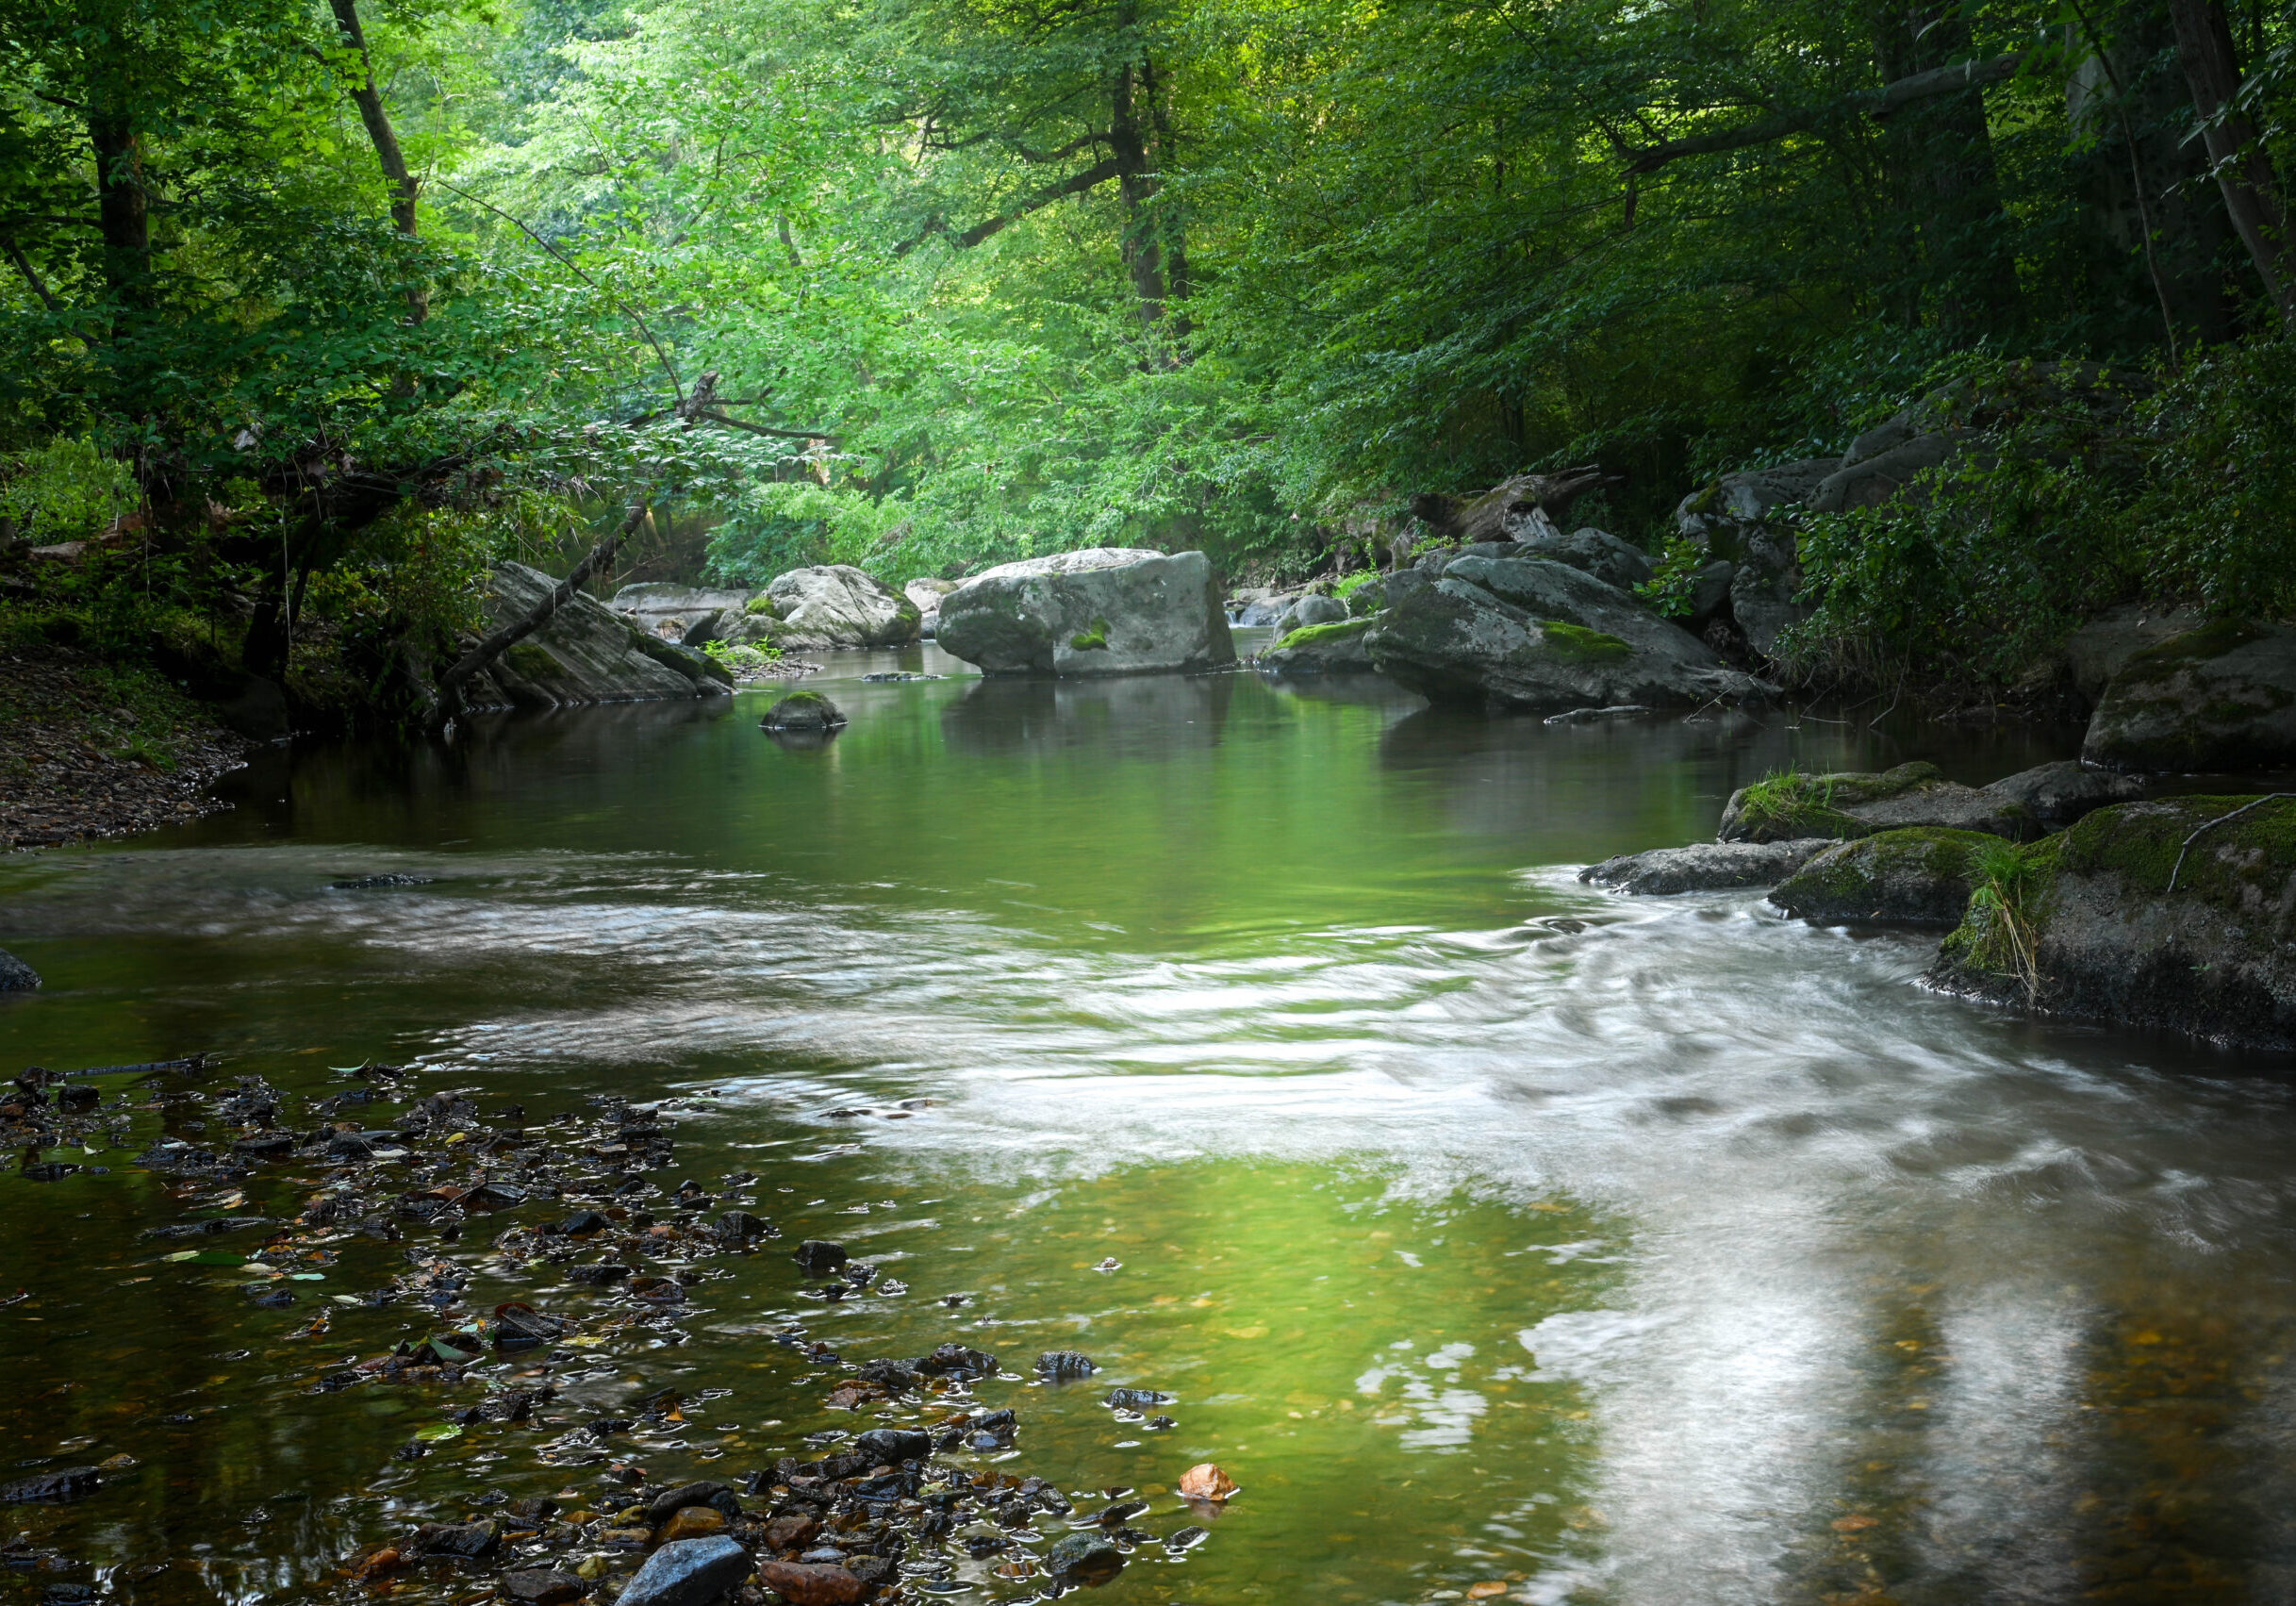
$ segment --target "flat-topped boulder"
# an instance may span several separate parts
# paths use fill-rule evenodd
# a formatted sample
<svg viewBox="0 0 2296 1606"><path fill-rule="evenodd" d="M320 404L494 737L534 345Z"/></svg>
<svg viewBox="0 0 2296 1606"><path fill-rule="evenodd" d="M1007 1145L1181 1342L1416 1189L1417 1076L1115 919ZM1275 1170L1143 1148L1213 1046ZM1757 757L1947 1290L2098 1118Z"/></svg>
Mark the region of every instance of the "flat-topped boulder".
<svg viewBox="0 0 2296 1606"><path fill-rule="evenodd" d="M1367 637L1372 662L1380 671L1433 701L1495 705L1546 713L1630 704L1652 707L1760 704L1776 694L1775 686L1726 667L1707 644L1651 612L1625 591L1569 565L1486 542L1449 557L1432 583L1390 588L1388 607Z"/></svg>
<svg viewBox="0 0 2296 1606"><path fill-rule="evenodd" d="M544 625L509 648L465 686L465 704L474 711L518 707L547 708L616 702L686 699L730 692L721 673L702 654L669 642L592 597L577 592ZM505 561L493 569L484 599L485 628L489 631L530 612L556 588L557 580L529 566Z"/></svg>
<svg viewBox="0 0 2296 1606"><path fill-rule="evenodd" d="M1701 843L1619 855L1581 869L1578 880L1634 895L1666 895L1695 891L1740 889L1772 886L1793 874L1811 858L1838 844L1831 837L1784 841Z"/></svg>
<svg viewBox="0 0 2296 1606"><path fill-rule="evenodd" d="M1817 836L1848 840L1899 828L1921 827L1973 831L2026 841L2060 828L2096 808L2125 800L2132 794L2126 782L2068 762L2039 767L1977 788L1948 781L1933 763L1910 762L1881 772L1793 773L1776 775L1736 791L1726 805L1717 836L1723 841L1769 841Z"/></svg>
<svg viewBox="0 0 2296 1606"><path fill-rule="evenodd" d="M2104 688L2084 740L2083 756L2088 762L2129 771L2243 771L2296 766L2296 627L2222 621L2131 652Z"/></svg>
<svg viewBox="0 0 2296 1606"><path fill-rule="evenodd" d="M1211 561L1200 552L1167 555L1138 549L1089 549L1005 564L970 578L942 600L936 638L942 650L991 674L1097 675L1199 671L1233 665L1236 656Z"/></svg>

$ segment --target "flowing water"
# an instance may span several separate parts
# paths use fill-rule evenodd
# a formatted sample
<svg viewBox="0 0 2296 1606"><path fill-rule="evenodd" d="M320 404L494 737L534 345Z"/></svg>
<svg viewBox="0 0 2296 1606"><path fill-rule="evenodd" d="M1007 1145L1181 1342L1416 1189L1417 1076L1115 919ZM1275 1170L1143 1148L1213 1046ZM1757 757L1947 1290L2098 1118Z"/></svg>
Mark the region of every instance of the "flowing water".
<svg viewBox="0 0 2296 1606"><path fill-rule="evenodd" d="M1591 858L1709 836L1728 790L1780 766L1869 767L1925 756L1975 782L2065 753L2063 733L1962 736L1775 717L1565 728L1433 711L1379 682L1272 685L1247 674L1062 685L859 681L864 671L954 667L926 654L842 656L821 682L852 723L812 751L761 734L761 697L499 720L435 752L338 745L268 755L233 783L234 812L129 845L0 860L0 942L47 974L45 992L0 1001L0 1065L77 1068L213 1051L224 1069L315 1096L373 1059L546 1121L604 1094L674 1101L678 1180L755 1170L754 1207L785 1235L702 1285L674 1327L607 1324L555 1363L561 1421L617 1411L666 1385L708 1403L620 1449L659 1481L766 1466L816 1433L876 1425L821 1405L830 1378L768 1335L796 1324L851 1359L974 1344L1023 1375L1039 1349L1082 1349L1103 1367L1088 1385L986 1381L975 1392L1021 1413L1017 1462L1074 1491L1138 1488L1160 1535L1190 1519L1171 1493L1183 1467L1215 1459L1244 1488L1184 1559L1145 1547L1100 1597L1116 1603L1664 1602L2288 1599L2296 1595L2296 1194L2285 1067L2121 1033L2005 1018L1918 988L1935 938L1800 926L1744 893L1629 902L1575 881ZM292 1216L315 1177L293 1162L197 1197L132 1163L161 1125L190 1135L205 1109L166 1077L102 1083L133 1121L62 1182L0 1179L0 1478L129 1453L140 1464L87 1502L0 1509L0 1538L25 1536L0 1598L82 1581L124 1599L237 1602L341 1592L341 1559L427 1516L462 1516L482 1493L570 1494L596 1478L537 1459L553 1427L474 1427L415 1462L392 1451L455 1404L409 1386L312 1392L325 1370L438 1330L421 1310L337 1301L405 1269L409 1244L354 1239L314 1260L293 1309L253 1307L232 1268L179 1259L142 1233L198 1206ZM854 1299L809 1303L787 1245L836 1237L885 1276ZM527 1207L444 1247L474 1267L470 1309L529 1293L489 1284L482 1242ZM1111 1383L1169 1391L1163 1432L1101 1407ZM595 1316L612 1293L561 1288L536 1302ZM973 1571L968 1600L1026 1596Z"/></svg>

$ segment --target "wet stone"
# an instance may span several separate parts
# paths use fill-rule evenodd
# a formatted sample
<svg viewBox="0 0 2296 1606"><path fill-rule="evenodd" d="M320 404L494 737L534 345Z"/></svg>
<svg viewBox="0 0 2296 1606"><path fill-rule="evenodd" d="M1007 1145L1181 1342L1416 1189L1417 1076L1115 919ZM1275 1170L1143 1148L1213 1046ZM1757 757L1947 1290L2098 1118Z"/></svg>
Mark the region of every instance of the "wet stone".
<svg viewBox="0 0 2296 1606"><path fill-rule="evenodd" d="M96 1467L75 1465L54 1472L0 1483L0 1504L41 1502L58 1502L79 1499L94 1493L102 1486L102 1476Z"/></svg>
<svg viewBox="0 0 2296 1606"><path fill-rule="evenodd" d="M843 1245L832 1241L804 1240L794 1253L793 1258L802 1270L814 1275L826 1275L845 1266L850 1257Z"/></svg>
<svg viewBox="0 0 2296 1606"><path fill-rule="evenodd" d="M719 1536L679 1541L664 1545L647 1562L618 1598L617 1606L710 1606L750 1576L751 1559L742 1547L728 1537Z"/></svg>
<svg viewBox="0 0 2296 1606"><path fill-rule="evenodd" d="M771 1561L761 1565L758 1575L766 1585L794 1606L854 1606L869 1593L869 1587L844 1565Z"/></svg>
<svg viewBox="0 0 2296 1606"><path fill-rule="evenodd" d="M855 1452L867 1458L870 1465L898 1466L901 1462L928 1457L932 1449L932 1437L923 1432L899 1429L878 1429L861 1434L854 1442Z"/></svg>
<svg viewBox="0 0 2296 1606"><path fill-rule="evenodd" d="M1070 1349L1043 1352L1036 1358L1035 1368L1040 1375L1049 1379L1063 1380L1088 1377L1098 1370L1097 1363L1082 1353Z"/></svg>
<svg viewBox="0 0 2296 1606"><path fill-rule="evenodd" d="M991 1353L952 1342L943 1344L929 1354L910 1364L914 1371L931 1376L978 1378L994 1377L1000 1368L997 1358Z"/></svg>
<svg viewBox="0 0 2296 1606"><path fill-rule="evenodd" d="M1048 1570L1081 1583L1095 1587L1113 1579L1124 1566L1124 1555L1113 1541L1098 1532L1073 1532L1053 1545L1044 1559Z"/></svg>
<svg viewBox="0 0 2296 1606"><path fill-rule="evenodd" d="M748 1212L735 1210L726 1212L719 1217L716 1225L719 1235L729 1242L749 1242L764 1237L768 1233L768 1224L761 1218Z"/></svg>
<svg viewBox="0 0 2296 1606"><path fill-rule="evenodd" d="M1103 1403L1112 1409L1137 1410L1172 1402L1174 1396L1154 1390L1132 1388L1113 1389L1105 1398Z"/></svg>
<svg viewBox="0 0 2296 1606"><path fill-rule="evenodd" d="M647 1517L657 1525L683 1510L699 1507L713 1510L729 1521L742 1515L738 1499L727 1485L720 1482L699 1481L674 1487L656 1496L647 1503Z"/></svg>
<svg viewBox="0 0 2296 1606"><path fill-rule="evenodd" d="M664 1544L703 1538L722 1533L728 1526L728 1519L723 1514L706 1505L697 1505L681 1509L672 1514L654 1535L656 1542Z"/></svg>
<svg viewBox="0 0 2296 1606"><path fill-rule="evenodd" d="M504 1574L498 1586L501 1598L517 1606L569 1606L587 1593L583 1579L572 1573L548 1569L525 1569Z"/></svg>
<svg viewBox="0 0 2296 1606"><path fill-rule="evenodd" d="M419 1527L411 1548L417 1555L475 1560L492 1554L499 1545L499 1532L496 1523L490 1519L466 1523L426 1523Z"/></svg>

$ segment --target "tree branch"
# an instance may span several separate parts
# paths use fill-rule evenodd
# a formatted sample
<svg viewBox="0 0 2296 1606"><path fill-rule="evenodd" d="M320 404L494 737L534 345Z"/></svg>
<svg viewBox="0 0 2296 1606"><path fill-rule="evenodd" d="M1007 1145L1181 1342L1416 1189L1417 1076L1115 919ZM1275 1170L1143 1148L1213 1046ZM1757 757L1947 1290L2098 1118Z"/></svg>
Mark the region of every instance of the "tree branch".
<svg viewBox="0 0 2296 1606"><path fill-rule="evenodd" d="M41 279L21 248L11 240L6 243L5 249L33 291L49 312L60 311L60 304Z"/></svg>
<svg viewBox="0 0 2296 1606"><path fill-rule="evenodd" d="M1860 112L1882 119L1916 102L2013 76L2024 58L2022 53L2012 53L1982 61L1955 64L1916 74L1875 90L1858 91L1823 106L1778 114L1741 127L1692 136L1637 149L1622 147L1629 175L1645 175L1676 160L1770 143L1825 121Z"/></svg>
<svg viewBox="0 0 2296 1606"><path fill-rule="evenodd" d="M1063 180L1034 191L1012 208L950 237L957 249L971 249L1019 220L1067 196L1082 193L1119 175L1120 168L1116 158L1112 157ZM933 234L950 234L945 222L936 217L917 234L895 248L895 259L902 258Z"/></svg>

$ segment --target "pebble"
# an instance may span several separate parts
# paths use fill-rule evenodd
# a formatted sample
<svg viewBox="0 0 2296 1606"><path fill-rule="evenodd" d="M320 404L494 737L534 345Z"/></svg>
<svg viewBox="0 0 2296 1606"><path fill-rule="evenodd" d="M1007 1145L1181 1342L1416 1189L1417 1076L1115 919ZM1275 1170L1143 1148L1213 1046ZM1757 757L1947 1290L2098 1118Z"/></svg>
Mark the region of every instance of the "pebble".
<svg viewBox="0 0 2296 1606"><path fill-rule="evenodd" d="M758 1570L762 1581L794 1606L855 1606L869 1591L861 1580L844 1566L772 1561L763 1564ZM628 1606L628 1595L623 1596L622 1606Z"/></svg>
<svg viewBox="0 0 2296 1606"><path fill-rule="evenodd" d="M1206 1463L1191 1467L1179 1480L1179 1492L1184 1498L1223 1501L1237 1492L1238 1486L1217 1464Z"/></svg>
<svg viewBox="0 0 2296 1606"><path fill-rule="evenodd" d="M585 1581L575 1574L551 1569L529 1569L505 1573L499 1582L499 1593L504 1599L519 1606L569 1606L587 1593Z"/></svg>

